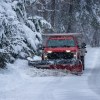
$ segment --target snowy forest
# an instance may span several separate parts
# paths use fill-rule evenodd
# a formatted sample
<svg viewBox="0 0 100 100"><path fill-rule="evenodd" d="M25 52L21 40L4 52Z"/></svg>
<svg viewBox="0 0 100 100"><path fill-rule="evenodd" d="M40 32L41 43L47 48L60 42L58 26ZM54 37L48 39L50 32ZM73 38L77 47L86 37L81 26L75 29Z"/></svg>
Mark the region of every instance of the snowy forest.
<svg viewBox="0 0 100 100"><path fill-rule="evenodd" d="M56 33L83 33L85 37L87 44L89 44L93 47L97 47L100 46L100 5L100 0L0 0L0 61L2 61L3 65L7 62L14 62L14 61L17 57L24 58L32 53L37 52L37 47L42 41L42 33L47 33L51 32Z"/></svg>

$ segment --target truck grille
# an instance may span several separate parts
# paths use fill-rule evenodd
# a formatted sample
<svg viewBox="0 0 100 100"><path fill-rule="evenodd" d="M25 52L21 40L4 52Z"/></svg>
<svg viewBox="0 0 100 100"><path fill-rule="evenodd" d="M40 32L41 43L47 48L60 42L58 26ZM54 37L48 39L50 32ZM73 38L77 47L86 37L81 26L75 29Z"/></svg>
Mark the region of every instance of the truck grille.
<svg viewBox="0 0 100 100"><path fill-rule="evenodd" d="M47 54L48 59L69 59L73 58L73 53L61 52L55 52Z"/></svg>

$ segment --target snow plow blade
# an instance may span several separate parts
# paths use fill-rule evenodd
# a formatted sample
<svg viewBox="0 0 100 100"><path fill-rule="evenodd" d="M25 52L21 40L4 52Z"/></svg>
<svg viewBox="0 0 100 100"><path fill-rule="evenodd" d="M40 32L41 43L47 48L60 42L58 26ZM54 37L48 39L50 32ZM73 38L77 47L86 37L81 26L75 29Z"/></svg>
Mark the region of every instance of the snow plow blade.
<svg viewBox="0 0 100 100"><path fill-rule="evenodd" d="M68 64L66 65L71 64L75 64L76 61L72 60L42 60L38 61L29 61L28 64L33 66L36 67L42 66L49 65L55 65ZM48 67L49 66L47 66L47 67Z"/></svg>
<svg viewBox="0 0 100 100"><path fill-rule="evenodd" d="M29 61L28 63L29 65L37 68L46 69L65 69L72 72L82 72L82 64L80 60L70 59L64 60L66 59L61 59L63 60L47 60L33 61Z"/></svg>

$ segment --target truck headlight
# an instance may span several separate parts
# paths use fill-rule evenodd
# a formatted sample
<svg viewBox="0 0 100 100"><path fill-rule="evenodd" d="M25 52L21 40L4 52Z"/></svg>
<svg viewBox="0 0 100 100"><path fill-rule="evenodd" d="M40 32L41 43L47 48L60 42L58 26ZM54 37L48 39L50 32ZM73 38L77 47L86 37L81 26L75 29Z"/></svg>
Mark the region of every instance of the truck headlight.
<svg viewBox="0 0 100 100"><path fill-rule="evenodd" d="M70 50L66 50L67 53L72 52Z"/></svg>
<svg viewBox="0 0 100 100"><path fill-rule="evenodd" d="M47 53L52 53L52 51L47 51Z"/></svg>
<svg viewBox="0 0 100 100"><path fill-rule="evenodd" d="M47 55L44 55L44 58L47 59Z"/></svg>
<svg viewBox="0 0 100 100"><path fill-rule="evenodd" d="M77 58L77 52L74 53L74 58L78 59Z"/></svg>
<svg viewBox="0 0 100 100"><path fill-rule="evenodd" d="M74 57L77 57L77 54L75 52Z"/></svg>
<svg viewBox="0 0 100 100"><path fill-rule="evenodd" d="M44 53L43 58L46 59L48 58L47 53Z"/></svg>

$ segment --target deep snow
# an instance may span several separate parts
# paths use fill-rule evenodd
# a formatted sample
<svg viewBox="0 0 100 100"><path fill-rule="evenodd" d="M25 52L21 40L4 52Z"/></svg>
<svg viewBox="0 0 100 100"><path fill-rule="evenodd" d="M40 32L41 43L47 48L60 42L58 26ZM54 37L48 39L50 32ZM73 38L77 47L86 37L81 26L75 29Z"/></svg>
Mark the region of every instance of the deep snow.
<svg viewBox="0 0 100 100"><path fill-rule="evenodd" d="M100 78L100 61L99 63L100 55L100 48L94 48L88 47L88 52L86 56L86 68L82 76L78 76L69 74L64 71L58 70L60 71L44 70L38 70L34 68L30 68L27 64L27 61L18 59L14 64L8 64L8 69L6 70L0 70L0 100L100 100Z"/></svg>

